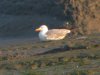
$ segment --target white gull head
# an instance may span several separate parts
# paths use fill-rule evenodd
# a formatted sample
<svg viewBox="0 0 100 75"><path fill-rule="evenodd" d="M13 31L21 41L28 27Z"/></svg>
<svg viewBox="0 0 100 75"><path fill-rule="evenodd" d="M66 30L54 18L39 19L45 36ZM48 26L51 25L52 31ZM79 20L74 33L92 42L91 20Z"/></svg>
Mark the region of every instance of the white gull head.
<svg viewBox="0 0 100 75"><path fill-rule="evenodd" d="M39 32L39 39L42 41L46 41L47 40L46 37L48 36L44 35L48 32L48 27L46 25L42 25L34 31Z"/></svg>

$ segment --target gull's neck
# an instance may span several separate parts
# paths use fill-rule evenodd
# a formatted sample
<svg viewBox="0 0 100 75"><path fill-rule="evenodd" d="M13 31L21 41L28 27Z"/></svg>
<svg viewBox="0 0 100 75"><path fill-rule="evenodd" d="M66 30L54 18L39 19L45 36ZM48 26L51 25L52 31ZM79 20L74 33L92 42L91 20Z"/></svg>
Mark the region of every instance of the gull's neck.
<svg viewBox="0 0 100 75"><path fill-rule="evenodd" d="M47 34L46 36L46 34L48 30L48 29L49 28L45 29L39 32L39 37L41 41L45 41L46 39Z"/></svg>

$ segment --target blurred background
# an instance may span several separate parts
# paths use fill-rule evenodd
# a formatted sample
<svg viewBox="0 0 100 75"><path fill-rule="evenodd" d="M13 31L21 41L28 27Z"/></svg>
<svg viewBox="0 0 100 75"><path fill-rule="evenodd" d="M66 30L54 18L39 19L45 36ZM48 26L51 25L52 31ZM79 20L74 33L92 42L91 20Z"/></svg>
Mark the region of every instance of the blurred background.
<svg viewBox="0 0 100 75"><path fill-rule="evenodd" d="M100 1L98 0L95 1L95 2L92 0L76 0L78 1L72 0L38 0L4 0L0 0L0 37L19 37L21 36L29 37L33 36L32 37L36 34L34 31L34 29L38 27L42 24L45 24L49 26L49 28L53 28L62 27L66 25L66 22L69 22L69 26L67 27L72 27L77 28L77 31L75 31L75 34L87 34L96 33L100 32Z"/></svg>

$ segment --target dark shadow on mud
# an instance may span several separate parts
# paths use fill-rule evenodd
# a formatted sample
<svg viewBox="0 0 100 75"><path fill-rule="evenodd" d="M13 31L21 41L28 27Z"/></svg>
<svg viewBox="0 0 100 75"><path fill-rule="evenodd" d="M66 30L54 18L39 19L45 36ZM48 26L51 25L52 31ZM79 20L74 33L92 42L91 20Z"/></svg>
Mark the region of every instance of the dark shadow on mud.
<svg viewBox="0 0 100 75"><path fill-rule="evenodd" d="M87 46L82 46L74 47L70 47L67 45L65 45L65 46L57 48L55 48L45 52L37 54L35 55L39 55L50 54L62 52L72 50L78 50L83 49L87 49Z"/></svg>

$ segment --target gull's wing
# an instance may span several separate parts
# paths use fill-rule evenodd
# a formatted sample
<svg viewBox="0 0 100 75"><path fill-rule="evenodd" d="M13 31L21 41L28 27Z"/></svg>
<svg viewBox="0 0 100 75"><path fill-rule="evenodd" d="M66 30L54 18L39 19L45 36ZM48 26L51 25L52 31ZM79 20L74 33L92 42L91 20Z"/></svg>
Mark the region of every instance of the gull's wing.
<svg viewBox="0 0 100 75"><path fill-rule="evenodd" d="M65 37L68 32L68 30L66 29L50 29L52 30L48 30L47 34L46 32L47 39L53 40L57 40L62 39Z"/></svg>

